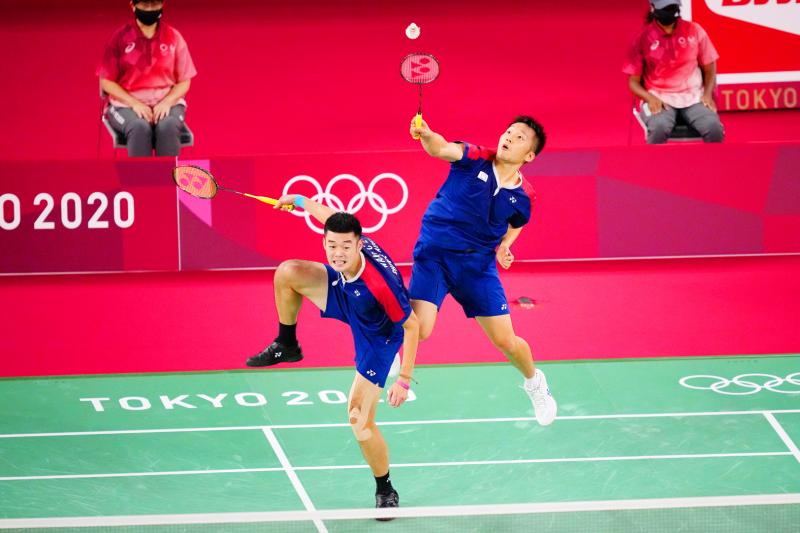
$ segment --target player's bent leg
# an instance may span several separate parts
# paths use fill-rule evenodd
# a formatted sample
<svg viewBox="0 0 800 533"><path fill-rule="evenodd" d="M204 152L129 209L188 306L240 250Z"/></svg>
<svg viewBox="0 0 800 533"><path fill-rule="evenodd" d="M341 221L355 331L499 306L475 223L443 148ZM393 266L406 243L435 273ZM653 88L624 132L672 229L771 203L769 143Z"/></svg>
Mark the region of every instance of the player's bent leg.
<svg viewBox="0 0 800 533"><path fill-rule="evenodd" d="M384 475L388 469L388 449L382 436L375 423L375 410L383 389L357 373L352 384L348 404L348 419L354 434L362 449L363 454L375 475Z"/></svg>
<svg viewBox="0 0 800 533"><path fill-rule="evenodd" d="M525 377L523 388L531 401L537 421L541 425L549 425L554 421L557 411L557 404L550 391L544 373L534 367L530 347L526 341L514 333L510 315L501 315L489 317L475 317L494 345L503 352L510 361Z"/></svg>
<svg viewBox="0 0 800 533"><path fill-rule="evenodd" d="M486 317L478 316L476 319L494 346L501 351L518 370L527 378L533 377L535 370L531 351L527 342L514 333L510 315L503 315Z"/></svg>
<svg viewBox="0 0 800 533"><path fill-rule="evenodd" d="M322 263L302 260L289 260L281 263L276 270L274 281L275 300L280 321L285 324L291 324L295 323L300 309L303 297L309 298L315 306L324 311L326 306L328 286L328 277L326 269Z"/></svg>
<svg viewBox="0 0 800 533"><path fill-rule="evenodd" d="M326 268L322 263L298 260L291 260L281 263L276 271L274 279L275 300L281 328L292 327L296 324L303 297L307 298L319 308L324 311L326 306L328 280ZM247 360L246 365L255 367L270 366L285 362L296 362L303 359L302 350L294 337L292 332L292 342L281 342L280 337L259 353Z"/></svg>
<svg viewBox="0 0 800 533"><path fill-rule="evenodd" d="M389 465L388 448L382 434L375 423L375 412L383 389L368 380L357 372L350 393L348 405L348 419L365 459L370 467L378 485L376 492L376 507L380 508L399 507L399 496L392 486L389 477ZM389 518L380 518L377 520L389 520Z"/></svg>
<svg viewBox="0 0 800 533"><path fill-rule="evenodd" d="M432 334L438 314L438 308L434 303L423 300L413 299L411 301L412 308L419 321L420 326L419 331L419 340L422 341L427 339Z"/></svg>

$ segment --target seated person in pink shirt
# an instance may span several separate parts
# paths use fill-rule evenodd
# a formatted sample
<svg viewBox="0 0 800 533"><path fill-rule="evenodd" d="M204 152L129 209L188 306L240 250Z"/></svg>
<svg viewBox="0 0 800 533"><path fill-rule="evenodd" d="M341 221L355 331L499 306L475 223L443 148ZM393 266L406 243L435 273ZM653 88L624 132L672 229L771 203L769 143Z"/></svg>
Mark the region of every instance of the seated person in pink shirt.
<svg viewBox="0 0 800 533"><path fill-rule="evenodd" d="M629 75L629 87L632 93L642 99L642 117L647 128L647 142L653 144L666 142L675 124L678 113L701 134L705 142L723 142L724 132L713 97L716 81L716 61L719 55L702 27L696 23L679 18L681 0L650 0L651 10L648 16L646 25L632 44L622 72Z"/></svg>
<svg viewBox="0 0 800 533"><path fill-rule="evenodd" d="M184 39L178 31L162 21L163 0L131 0L130 5L135 19L116 31L106 46L101 64L97 70L102 90L109 95L108 117L112 127L126 136L129 157L152 156L154 148L156 156L178 156L180 151L180 134L185 116L186 103L184 97L189 90L191 79L197 73Z"/></svg>

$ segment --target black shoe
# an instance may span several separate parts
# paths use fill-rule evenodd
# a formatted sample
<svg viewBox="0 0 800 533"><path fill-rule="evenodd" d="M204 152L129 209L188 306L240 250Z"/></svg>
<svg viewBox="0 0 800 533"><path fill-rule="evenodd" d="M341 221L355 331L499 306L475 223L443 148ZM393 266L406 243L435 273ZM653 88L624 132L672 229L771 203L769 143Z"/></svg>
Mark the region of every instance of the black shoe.
<svg viewBox="0 0 800 533"><path fill-rule="evenodd" d="M284 362L296 362L303 359L302 351L299 345L290 347L279 343L275 341L257 355L249 358L246 362L247 366L256 367L269 366Z"/></svg>
<svg viewBox="0 0 800 533"><path fill-rule="evenodd" d="M390 493L376 493L376 508L395 508L399 507L399 497L398 493L393 489ZM376 520L381 521L389 521L394 519L394 517L384 517L382 518L376 518Z"/></svg>

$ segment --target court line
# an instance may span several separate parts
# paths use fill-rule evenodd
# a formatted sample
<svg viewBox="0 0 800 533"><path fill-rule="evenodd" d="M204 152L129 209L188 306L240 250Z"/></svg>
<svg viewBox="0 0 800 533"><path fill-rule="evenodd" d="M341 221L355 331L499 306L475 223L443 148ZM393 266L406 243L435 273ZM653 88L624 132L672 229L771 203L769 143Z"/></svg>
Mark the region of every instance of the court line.
<svg viewBox="0 0 800 533"><path fill-rule="evenodd" d="M0 438L27 438L77 436L135 434L160 433L200 432L211 431L260 431L266 427L273 429L303 429L349 427L350 423L320 423L318 424L277 424L269 425L202 427L179 428L139 429L33 433L0 434ZM726 416L780 414L793 414L800 413L800 409L776 410L728 411L706 412L646 413L597 415L578 415L558 416L557 421L643 418L673 418L704 416ZM509 417L504 418L444 419L401 421L388 421L378 422L380 426L447 424L523 422L535 422L535 417Z"/></svg>
<svg viewBox="0 0 800 533"><path fill-rule="evenodd" d="M159 515L107 516L7 519L0 519L0 529L17 528L39 528L113 526L127 526L277 522L292 522L314 520L346 520L369 519L380 517L410 518L427 517L484 516L578 512L724 507L800 504L800 494L796 493L782 494L672 498L579 501L515 504L472 505L417 507L405 507L386 509L371 508L322 510L313 512L293 511Z"/></svg>
<svg viewBox="0 0 800 533"><path fill-rule="evenodd" d="M268 427L264 427L262 430L272 449L282 466L297 494L305 507L306 511L312 512L316 510L309 496L292 466L288 458L277 439L273 431ZM313 521L319 533L329 533L321 519L313 519Z"/></svg>
<svg viewBox="0 0 800 533"><path fill-rule="evenodd" d="M764 414L770 424L779 436L795 458L800 464L800 450L785 430L772 413L766 412Z"/></svg>
<svg viewBox="0 0 800 533"><path fill-rule="evenodd" d="M752 452L730 453L648 455L628 456L578 457L529 459L485 460L442 462L392 463L390 468L421 468L496 465L504 465L593 462L650 460L700 459L713 458L792 456L793 452L785 451L777 452ZM82 474L69 474L30 476L10 476L0 477L0 481L21 481L67 479L78 479L180 475L206 475L236 473L246 473L292 471L314 471L364 469L370 468L365 464L348 465L294 466L231 469L146 472Z"/></svg>

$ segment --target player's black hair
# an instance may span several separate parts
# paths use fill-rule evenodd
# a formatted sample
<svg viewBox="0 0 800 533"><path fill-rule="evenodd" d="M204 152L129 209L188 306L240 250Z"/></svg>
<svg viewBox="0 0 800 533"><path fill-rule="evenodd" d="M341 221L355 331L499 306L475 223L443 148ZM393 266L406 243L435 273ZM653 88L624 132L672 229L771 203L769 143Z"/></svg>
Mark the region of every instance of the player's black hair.
<svg viewBox="0 0 800 533"><path fill-rule="evenodd" d="M326 221L324 227L324 231L325 235L329 231L336 233L341 233L345 234L350 232L354 233L357 238L360 238L362 234L362 227L360 221L352 214L344 212L337 212L330 216Z"/></svg>
<svg viewBox="0 0 800 533"><path fill-rule="evenodd" d="M514 118L514 120L508 125L510 126L516 123L521 123L526 125L534 131L536 137L536 141L533 148L535 155L538 155L543 149L546 143L546 135L542 125L532 117L525 115L521 115Z"/></svg>

